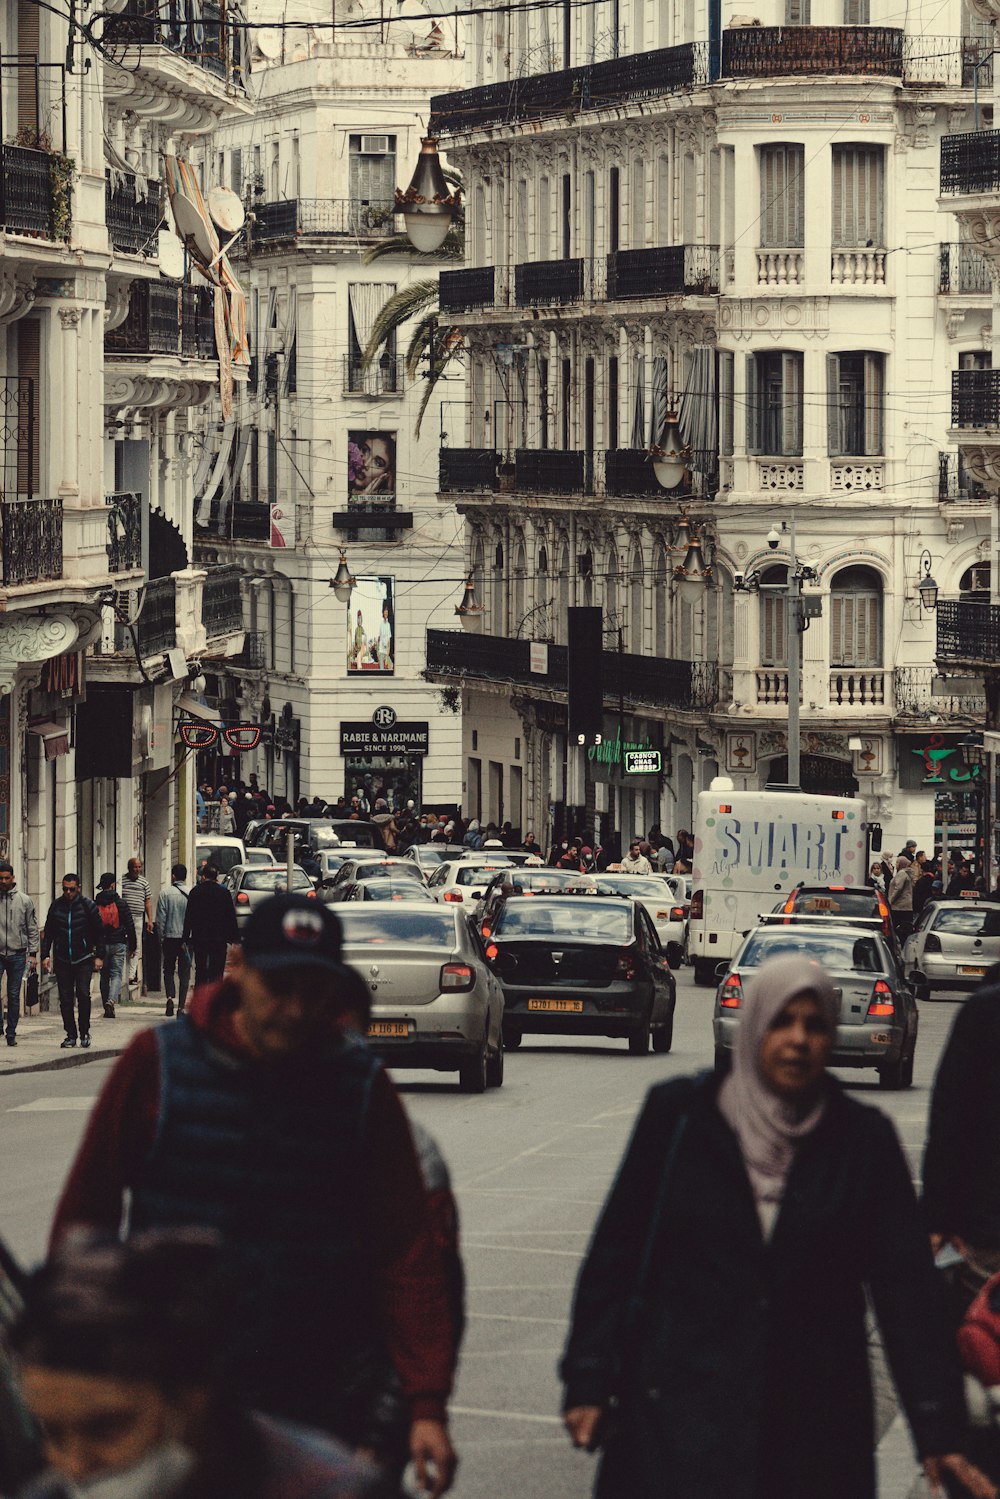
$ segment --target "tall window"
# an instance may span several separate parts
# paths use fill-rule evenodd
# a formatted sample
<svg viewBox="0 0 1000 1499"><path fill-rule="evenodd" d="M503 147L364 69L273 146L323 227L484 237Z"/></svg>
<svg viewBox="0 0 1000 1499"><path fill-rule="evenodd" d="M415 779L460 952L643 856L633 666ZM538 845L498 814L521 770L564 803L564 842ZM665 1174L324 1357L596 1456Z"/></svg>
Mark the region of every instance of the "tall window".
<svg viewBox="0 0 1000 1499"><path fill-rule="evenodd" d="M618 411L619 395L619 362L617 356L611 356L608 361L607 384L607 399L606 403L607 415L608 449L617 449L619 445L619 415Z"/></svg>
<svg viewBox="0 0 1000 1499"><path fill-rule="evenodd" d="M561 361L561 447L565 450L569 450L572 445L571 433L572 401L572 368L570 359L566 358Z"/></svg>
<svg viewBox="0 0 1000 1499"><path fill-rule="evenodd" d="M785 0L785 25L806 25L810 24L811 9L809 0Z"/></svg>
<svg viewBox="0 0 1000 1499"><path fill-rule="evenodd" d="M642 158L637 156L632 162L630 195L631 199L631 248L643 248L645 241L646 199L645 184L645 164Z"/></svg>
<svg viewBox="0 0 1000 1499"><path fill-rule="evenodd" d="M644 641L644 615L645 595L642 554L636 548L632 554L630 574L629 595L629 650L635 654L642 654Z"/></svg>
<svg viewBox="0 0 1000 1499"><path fill-rule="evenodd" d="M833 173L832 190L832 244L837 247L882 247L884 243L884 148L848 144L834 146L832 158Z"/></svg>
<svg viewBox="0 0 1000 1499"><path fill-rule="evenodd" d="M718 357L719 407L719 439L721 456L732 456L734 448L734 392L733 388L735 355L731 352L719 351Z"/></svg>
<svg viewBox="0 0 1000 1499"><path fill-rule="evenodd" d="M802 247L804 243L804 210L805 206L804 147L800 144L776 144L761 147L759 151L760 185L760 243L762 247L787 248Z"/></svg>
<svg viewBox="0 0 1000 1499"><path fill-rule="evenodd" d="M860 352L829 355L827 359L828 379L829 452L831 456L858 456L881 455L884 450L884 355Z"/></svg>
<svg viewBox="0 0 1000 1499"><path fill-rule="evenodd" d="M549 178L543 176L538 182L538 218L536 230L537 259L541 261L548 260L550 256L551 214L550 187Z"/></svg>
<svg viewBox="0 0 1000 1499"><path fill-rule="evenodd" d="M379 208L393 204L396 181L396 136L376 134L350 135L349 144L349 194L353 205Z"/></svg>
<svg viewBox="0 0 1000 1499"><path fill-rule="evenodd" d="M653 648L655 657L662 658L667 655L668 590L667 583L667 556L663 541L658 541L655 548L652 577L653 609Z"/></svg>
<svg viewBox="0 0 1000 1499"><path fill-rule="evenodd" d="M747 446L751 453L778 456L796 456L802 454L803 388L803 356L799 353L776 351L749 355L747 359Z"/></svg>
<svg viewBox="0 0 1000 1499"><path fill-rule="evenodd" d="M544 357L539 359L538 373L539 389L540 433L540 449L548 450L549 444L550 421L549 416L549 359Z"/></svg>
<svg viewBox="0 0 1000 1499"><path fill-rule="evenodd" d="M528 259L528 182L524 179L519 179L516 188L515 260L515 264L524 264Z"/></svg>
<svg viewBox="0 0 1000 1499"><path fill-rule="evenodd" d="M779 565L763 570L760 575L762 587L759 597L760 615L760 662L761 666L782 667L787 666L788 637L787 620L787 600L784 594L765 591L763 585L783 585L787 579L787 568Z"/></svg>
<svg viewBox="0 0 1000 1499"><path fill-rule="evenodd" d="M869 567L855 566L844 569L833 578L831 590L831 633L830 660L833 667L870 667L882 665L882 589L880 576Z"/></svg>
<svg viewBox="0 0 1000 1499"><path fill-rule="evenodd" d="M614 167L609 170L608 191L608 209L607 213L608 233L608 247L610 252L615 252L619 249L620 233L620 168Z"/></svg>

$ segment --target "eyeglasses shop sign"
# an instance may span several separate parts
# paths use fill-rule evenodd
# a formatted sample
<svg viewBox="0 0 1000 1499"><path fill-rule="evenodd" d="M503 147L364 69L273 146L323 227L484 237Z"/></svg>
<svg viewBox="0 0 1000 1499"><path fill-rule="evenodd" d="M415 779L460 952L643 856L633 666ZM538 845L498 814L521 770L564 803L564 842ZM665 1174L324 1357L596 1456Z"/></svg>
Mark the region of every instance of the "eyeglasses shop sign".
<svg viewBox="0 0 1000 1499"><path fill-rule="evenodd" d="M391 754L400 755L427 755L429 743L429 722L396 722L392 727L380 727L371 722L342 722L340 726L340 752L342 756Z"/></svg>

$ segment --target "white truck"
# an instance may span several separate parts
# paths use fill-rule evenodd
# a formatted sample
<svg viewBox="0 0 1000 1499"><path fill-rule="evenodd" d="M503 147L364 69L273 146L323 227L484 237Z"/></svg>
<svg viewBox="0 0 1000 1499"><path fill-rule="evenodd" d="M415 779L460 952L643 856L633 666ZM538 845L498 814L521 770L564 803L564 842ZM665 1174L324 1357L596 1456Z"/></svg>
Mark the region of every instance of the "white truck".
<svg viewBox="0 0 1000 1499"><path fill-rule="evenodd" d="M798 885L862 886L868 883L868 808L863 800L782 790L736 791L725 777L697 797L693 878L687 948L697 984L715 983L717 965L736 954L746 932Z"/></svg>

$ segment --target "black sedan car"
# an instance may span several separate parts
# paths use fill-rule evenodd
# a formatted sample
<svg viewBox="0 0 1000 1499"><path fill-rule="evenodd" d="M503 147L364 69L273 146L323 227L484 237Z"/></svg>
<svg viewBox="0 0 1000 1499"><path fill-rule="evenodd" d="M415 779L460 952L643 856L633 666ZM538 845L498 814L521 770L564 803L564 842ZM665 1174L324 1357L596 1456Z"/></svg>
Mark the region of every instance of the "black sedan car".
<svg viewBox="0 0 1000 1499"><path fill-rule="evenodd" d="M485 949L488 960L503 986L505 999L504 1037L507 1047L518 1047L525 1033L627 1037L630 1053L643 1056L651 1047L662 1054L671 1049L676 994L674 980L650 917L637 902L622 897L566 894L506 900L498 911Z"/></svg>

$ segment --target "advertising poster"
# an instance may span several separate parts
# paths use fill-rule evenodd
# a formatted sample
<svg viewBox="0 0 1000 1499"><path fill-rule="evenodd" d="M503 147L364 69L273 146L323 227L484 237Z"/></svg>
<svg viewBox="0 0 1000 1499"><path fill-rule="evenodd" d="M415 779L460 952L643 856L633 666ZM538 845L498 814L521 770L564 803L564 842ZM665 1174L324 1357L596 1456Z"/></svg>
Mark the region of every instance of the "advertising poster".
<svg viewBox="0 0 1000 1499"><path fill-rule="evenodd" d="M347 645L347 668L349 674L393 674L396 645L394 617L394 580L390 576L357 578L347 609L348 638Z"/></svg>
<svg viewBox="0 0 1000 1499"><path fill-rule="evenodd" d="M380 431L353 431L348 433L348 447L347 460L349 497L353 499L394 495L396 491L396 433Z"/></svg>

